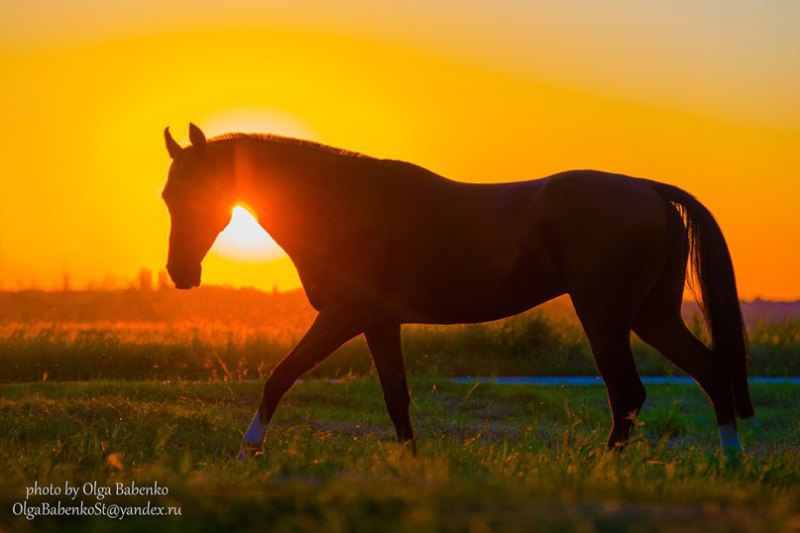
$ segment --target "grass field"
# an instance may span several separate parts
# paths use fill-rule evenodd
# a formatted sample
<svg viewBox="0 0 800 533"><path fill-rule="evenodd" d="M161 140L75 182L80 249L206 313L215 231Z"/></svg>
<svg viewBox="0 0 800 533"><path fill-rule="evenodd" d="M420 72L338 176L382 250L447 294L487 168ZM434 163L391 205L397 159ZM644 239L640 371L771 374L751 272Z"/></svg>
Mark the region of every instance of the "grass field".
<svg viewBox="0 0 800 533"><path fill-rule="evenodd" d="M742 425L748 454L734 465L717 454L717 436L710 407L696 386L651 386L636 438L624 454L606 453L603 447L609 424L604 390L600 387L541 387L530 385L459 385L436 379L414 379L412 414L418 437L419 457L414 460L395 442L376 379L360 378L337 382L311 380L299 384L285 397L269 432L265 454L244 465L232 460L258 401L260 384L252 381L222 382L113 381L10 384L0 385L0 449L2 529L142 530L153 527L185 530L256 527L271 531L359 531L682 530L788 530L800 528L800 397L790 385L755 385L752 389L758 417ZM12 503L24 501L26 488L35 482L57 486L96 481L102 486L133 481L144 486L156 481L170 490L168 496L110 496L102 502L141 507L146 503L181 507L181 517L73 518L28 520L12 514ZM65 497L32 496L28 503L68 501ZM82 495L75 501L96 502L96 496Z"/></svg>
<svg viewBox="0 0 800 533"><path fill-rule="evenodd" d="M711 407L696 386L653 385L634 440L625 454L610 454L603 450L610 421L603 387L544 387L532 385L460 385L441 376L544 375L597 375L590 351L567 301L504 320L475 326L407 326L403 338L414 397L412 411L420 453L416 460L397 444L363 339L352 341L318 367L283 400L270 430L265 453L246 465L233 460L260 397L260 379L286 354L315 316L302 294L207 288L186 294L173 291L0 292L0 530L265 529L271 531L333 531L708 530L800 530L800 396L793 385L755 385L752 390L759 417L742 425L748 453L733 464L720 456ZM800 321L791 318L773 322L750 320L751 376L800 375ZM69 518L26 518L14 512L59 505L64 508L120 505L136 513L149 505L181 508L181 517ZM91 490L72 499L62 494L26 494L26 488L100 487L130 486L168 486L169 494L99 497ZM642 375L677 374L675 368L634 337L633 350ZM704 330L697 317L689 325L702 338Z"/></svg>

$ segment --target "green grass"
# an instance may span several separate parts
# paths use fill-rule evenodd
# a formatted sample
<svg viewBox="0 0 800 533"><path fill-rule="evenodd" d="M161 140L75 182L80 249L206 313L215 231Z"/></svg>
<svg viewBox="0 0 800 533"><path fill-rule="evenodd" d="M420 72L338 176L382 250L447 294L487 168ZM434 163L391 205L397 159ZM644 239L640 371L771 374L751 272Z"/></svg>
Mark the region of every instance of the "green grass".
<svg viewBox="0 0 800 533"><path fill-rule="evenodd" d="M283 400L270 429L265 454L244 465L232 460L259 398L260 386L257 382L157 382L115 381L8 384L0 386L0 471L1 529L174 529L262 528L271 531L329 531L648 530L783 530L800 527L800 396L793 385L755 385L752 392L759 417L743 424L743 437L750 452L734 465L719 455L711 408L696 386L652 386L634 441L624 454L607 453L603 446L610 423L602 387L474 386L427 378L413 380L412 412L420 453L415 460L395 441L376 380L361 377L339 383L313 380L298 384ZM94 481L108 486L118 481L168 485L169 496L150 498L157 504L182 506L181 518L159 518L28 520L11 515L11 502L24 500L26 486L38 480L41 484ZM110 497L104 502L142 506L146 497Z"/></svg>

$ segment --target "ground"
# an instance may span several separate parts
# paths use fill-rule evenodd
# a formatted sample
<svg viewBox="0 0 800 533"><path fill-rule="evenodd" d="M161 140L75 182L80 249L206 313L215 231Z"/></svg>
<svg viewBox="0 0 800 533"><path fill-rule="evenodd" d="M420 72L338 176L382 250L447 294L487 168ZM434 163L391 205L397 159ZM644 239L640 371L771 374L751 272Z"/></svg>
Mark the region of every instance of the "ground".
<svg viewBox="0 0 800 533"><path fill-rule="evenodd" d="M340 381L308 381L298 384L285 398L270 429L264 454L244 465L233 459L259 399L259 382L94 381L90 382L43 382L0 385L0 467L5 481L0 487L0 530L52 529L99 530L262 528L272 531L379 531L660 530L800 530L800 398L794 385L754 385L753 392L758 418L741 424L748 453L734 462L720 457L711 408L697 387L688 385L651 386L634 442L623 454L603 450L610 420L602 387L546 387L531 385L465 385L434 378L414 379L412 415L418 437L419 457L414 459L395 441L376 379L367 377ZM34 484L59 486L93 482L114 488L116 483L169 487L168 496L110 496L101 503L144 508L145 504L181 507L181 517L159 517L28 519L14 515L14 502L25 502L26 488ZM95 504L97 495L81 495L73 502L62 496L30 496L28 503Z"/></svg>

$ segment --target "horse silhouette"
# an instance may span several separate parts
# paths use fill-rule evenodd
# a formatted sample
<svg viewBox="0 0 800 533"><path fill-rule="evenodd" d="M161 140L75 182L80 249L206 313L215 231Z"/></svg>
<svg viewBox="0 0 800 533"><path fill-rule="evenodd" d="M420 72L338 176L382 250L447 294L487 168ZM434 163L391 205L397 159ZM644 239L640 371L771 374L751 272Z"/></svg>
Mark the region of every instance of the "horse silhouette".
<svg viewBox="0 0 800 533"><path fill-rule="evenodd" d="M674 186L649 180L590 170L573 170L530 181L492 184L472 184L453 181L407 162L374 158L311 142L270 135L228 134L208 140L199 128L190 124L190 145L182 149L165 129L166 145L172 161L163 197L172 217L167 268L177 288L185 289L200 285L201 261L231 217L231 207L240 200L253 208L261 225L287 253L295 265L308 299L319 315L294 349L273 369L264 386L262 400L244 440L240 458L246 458L262 448L267 426L279 401L296 380L352 338L364 333L398 438L415 450L401 340L401 326L408 323L447 324L489 321L516 314L563 294L569 294L588 339L600 374L606 386L613 421L607 445L614 448L626 442L646 396L629 347L631 330L697 381L712 403L725 449L741 449L734 418L754 416L748 390L746 339L730 255L722 233L710 212L690 194ZM679 314L689 262L701 294L712 341L710 349L688 330Z"/></svg>

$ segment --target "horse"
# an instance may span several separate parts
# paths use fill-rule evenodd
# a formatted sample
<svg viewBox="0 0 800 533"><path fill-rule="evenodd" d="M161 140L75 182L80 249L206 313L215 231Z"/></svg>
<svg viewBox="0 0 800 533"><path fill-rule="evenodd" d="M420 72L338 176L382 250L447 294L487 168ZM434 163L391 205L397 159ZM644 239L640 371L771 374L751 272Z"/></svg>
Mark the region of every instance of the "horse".
<svg viewBox="0 0 800 533"><path fill-rule="evenodd" d="M258 221L291 258L311 306L318 312L310 328L288 355L273 368L264 385L261 400L237 457L245 460L261 452L268 425L281 398L297 379L354 337L364 334L398 440L417 452L409 414L410 399L400 332L404 324L453 324L491 321L515 315L563 294L570 296L606 388L612 423L607 445L614 450L624 447L647 396L630 351L631 331L696 381L713 405L723 450L742 451L735 419L754 416L747 380L747 344L731 257L720 227L706 207L683 189L657 181L592 170L572 170L529 181L478 184L453 181L409 162L377 158L308 141L273 135L233 133L207 139L201 129L190 123L190 145L182 148L165 128L164 135L171 162L163 197L171 217L167 270L178 290L200 286L202 260L231 217L232 206L241 201L253 209ZM710 347L693 335L682 320L680 310L689 267L689 287L697 287L711 339Z"/></svg>

